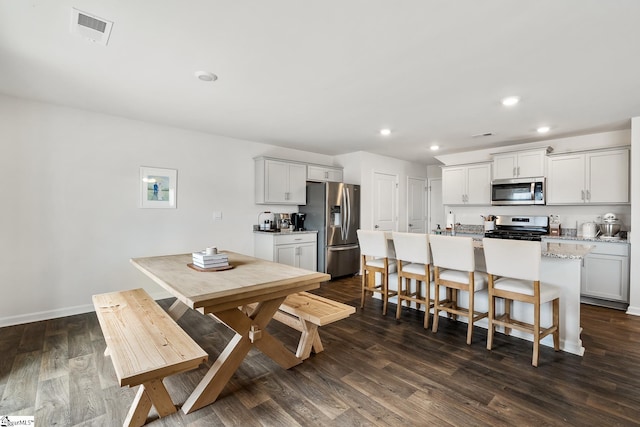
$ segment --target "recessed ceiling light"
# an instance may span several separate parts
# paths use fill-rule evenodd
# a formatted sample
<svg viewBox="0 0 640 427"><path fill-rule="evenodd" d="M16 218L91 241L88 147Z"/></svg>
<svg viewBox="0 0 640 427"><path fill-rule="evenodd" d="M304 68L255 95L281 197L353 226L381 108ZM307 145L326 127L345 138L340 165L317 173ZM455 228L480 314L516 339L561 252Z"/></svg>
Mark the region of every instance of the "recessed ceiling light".
<svg viewBox="0 0 640 427"><path fill-rule="evenodd" d="M549 126L542 126L537 128L537 132L543 134L549 132L550 128Z"/></svg>
<svg viewBox="0 0 640 427"><path fill-rule="evenodd" d="M513 106L519 103L520 98L517 96L510 96L502 99L502 104L505 106Z"/></svg>
<svg viewBox="0 0 640 427"><path fill-rule="evenodd" d="M389 136L391 134L391 130L387 128L385 128L380 130L380 134L384 136Z"/></svg>
<svg viewBox="0 0 640 427"><path fill-rule="evenodd" d="M439 146L434 144L435 145L431 145L430 149L433 151L437 151L439 148Z"/></svg>
<svg viewBox="0 0 640 427"><path fill-rule="evenodd" d="M214 74L210 72L206 71L197 71L196 70L195 75L198 79L202 81L211 82L217 80L217 76Z"/></svg>

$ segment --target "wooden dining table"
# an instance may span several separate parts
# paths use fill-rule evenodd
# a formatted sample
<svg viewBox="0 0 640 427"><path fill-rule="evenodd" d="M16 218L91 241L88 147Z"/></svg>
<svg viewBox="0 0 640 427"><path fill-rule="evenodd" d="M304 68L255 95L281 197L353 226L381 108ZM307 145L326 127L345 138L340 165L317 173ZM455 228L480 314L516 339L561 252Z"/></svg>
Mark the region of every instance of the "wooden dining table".
<svg viewBox="0 0 640 427"><path fill-rule="evenodd" d="M183 413L187 414L214 402L218 397L251 348L256 347L284 368L288 369L302 362L278 340L268 333L265 328L287 296L294 293L318 288L320 283L331 279L330 275L297 268L282 264L267 261L228 251L220 251L227 254L231 268L223 271L198 271L188 266L192 260L192 254L187 254L136 258L129 260L133 265L176 298L168 312L175 321L192 308L217 319L236 333L182 406ZM257 302L256 308L250 312L243 311L241 307Z"/></svg>

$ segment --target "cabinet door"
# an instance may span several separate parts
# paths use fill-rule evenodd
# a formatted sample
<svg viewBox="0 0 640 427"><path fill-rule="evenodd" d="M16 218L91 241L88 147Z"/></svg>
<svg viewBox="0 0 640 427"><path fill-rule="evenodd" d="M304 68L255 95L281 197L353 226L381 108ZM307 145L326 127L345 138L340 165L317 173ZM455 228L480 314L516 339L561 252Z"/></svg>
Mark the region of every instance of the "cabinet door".
<svg viewBox="0 0 640 427"><path fill-rule="evenodd" d="M297 267L297 249L296 251L297 245L279 245L275 247L275 256L274 262L285 264L293 267Z"/></svg>
<svg viewBox="0 0 640 427"><path fill-rule="evenodd" d="M306 184L307 172L306 165L302 164L289 164L289 173L288 188L286 198L287 203L293 204L304 205L306 204Z"/></svg>
<svg viewBox="0 0 640 427"><path fill-rule="evenodd" d="M317 246L315 242L311 244L302 244L298 246L298 267L304 269L313 271L317 271Z"/></svg>
<svg viewBox="0 0 640 427"><path fill-rule="evenodd" d="M464 203L466 192L466 167L448 167L442 169L442 197L444 205L460 205Z"/></svg>
<svg viewBox="0 0 640 427"><path fill-rule="evenodd" d="M547 195L547 204L581 204L585 202L585 159L584 154L577 154L573 155L567 155L550 157L548 164Z"/></svg>
<svg viewBox="0 0 640 427"><path fill-rule="evenodd" d="M467 174L467 193L466 201L468 204L483 205L490 205L490 194L491 190L490 186L491 178L491 164L483 164L481 165L473 165L468 167Z"/></svg>
<svg viewBox="0 0 640 427"><path fill-rule="evenodd" d="M586 154L586 172L587 182L586 186L587 196L587 202L592 203L629 203L629 151L625 149L623 150L615 150L590 153Z"/></svg>
<svg viewBox="0 0 640 427"><path fill-rule="evenodd" d="M513 178L518 175L516 175L516 166L517 168L516 156L515 153L496 155L493 156L493 179L508 179Z"/></svg>
<svg viewBox="0 0 640 427"><path fill-rule="evenodd" d="M268 160L265 163L265 203L285 203L287 200L289 189L289 169L290 163Z"/></svg>
<svg viewBox="0 0 640 427"><path fill-rule="evenodd" d="M628 275L629 268L628 263L628 257L611 255L597 254L590 254L585 257L582 271L581 290L581 295L591 297L614 301L628 302L628 286L629 282Z"/></svg>
<svg viewBox="0 0 640 427"><path fill-rule="evenodd" d="M527 151L518 153L517 169L516 169L518 177L538 177L545 176L545 170L546 150L538 150L534 151Z"/></svg>
<svg viewBox="0 0 640 427"><path fill-rule="evenodd" d="M334 168L311 165L307 166L307 180L314 181L323 181L338 182L342 182L343 178L343 174L342 170L338 168Z"/></svg>

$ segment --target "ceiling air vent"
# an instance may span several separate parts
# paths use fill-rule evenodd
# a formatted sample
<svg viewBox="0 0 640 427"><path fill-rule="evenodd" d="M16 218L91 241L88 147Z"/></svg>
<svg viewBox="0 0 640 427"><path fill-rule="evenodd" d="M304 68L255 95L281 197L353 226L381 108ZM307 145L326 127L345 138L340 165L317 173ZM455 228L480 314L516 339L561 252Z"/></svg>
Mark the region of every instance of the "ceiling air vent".
<svg viewBox="0 0 640 427"><path fill-rule="evenodd" d="M104 19L76 9L72 7L71 22L71 33L90 40L105 46L107 45L112 28L113 22Z"/></svg>

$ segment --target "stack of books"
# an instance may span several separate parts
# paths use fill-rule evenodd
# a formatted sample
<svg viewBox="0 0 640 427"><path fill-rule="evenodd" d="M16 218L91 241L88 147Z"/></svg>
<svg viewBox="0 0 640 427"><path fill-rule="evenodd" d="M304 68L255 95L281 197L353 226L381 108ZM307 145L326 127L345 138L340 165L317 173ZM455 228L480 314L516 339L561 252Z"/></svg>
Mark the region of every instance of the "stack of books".
<svg viewBox="0 0 640 427"><path fill-rule="evenodd" d="M196 266L203 269L220 268L229 266L228 259L228 255L223 253L214 254L208 255L203 251L201 252L196 252L192 253L193 263Z"/></svg>

